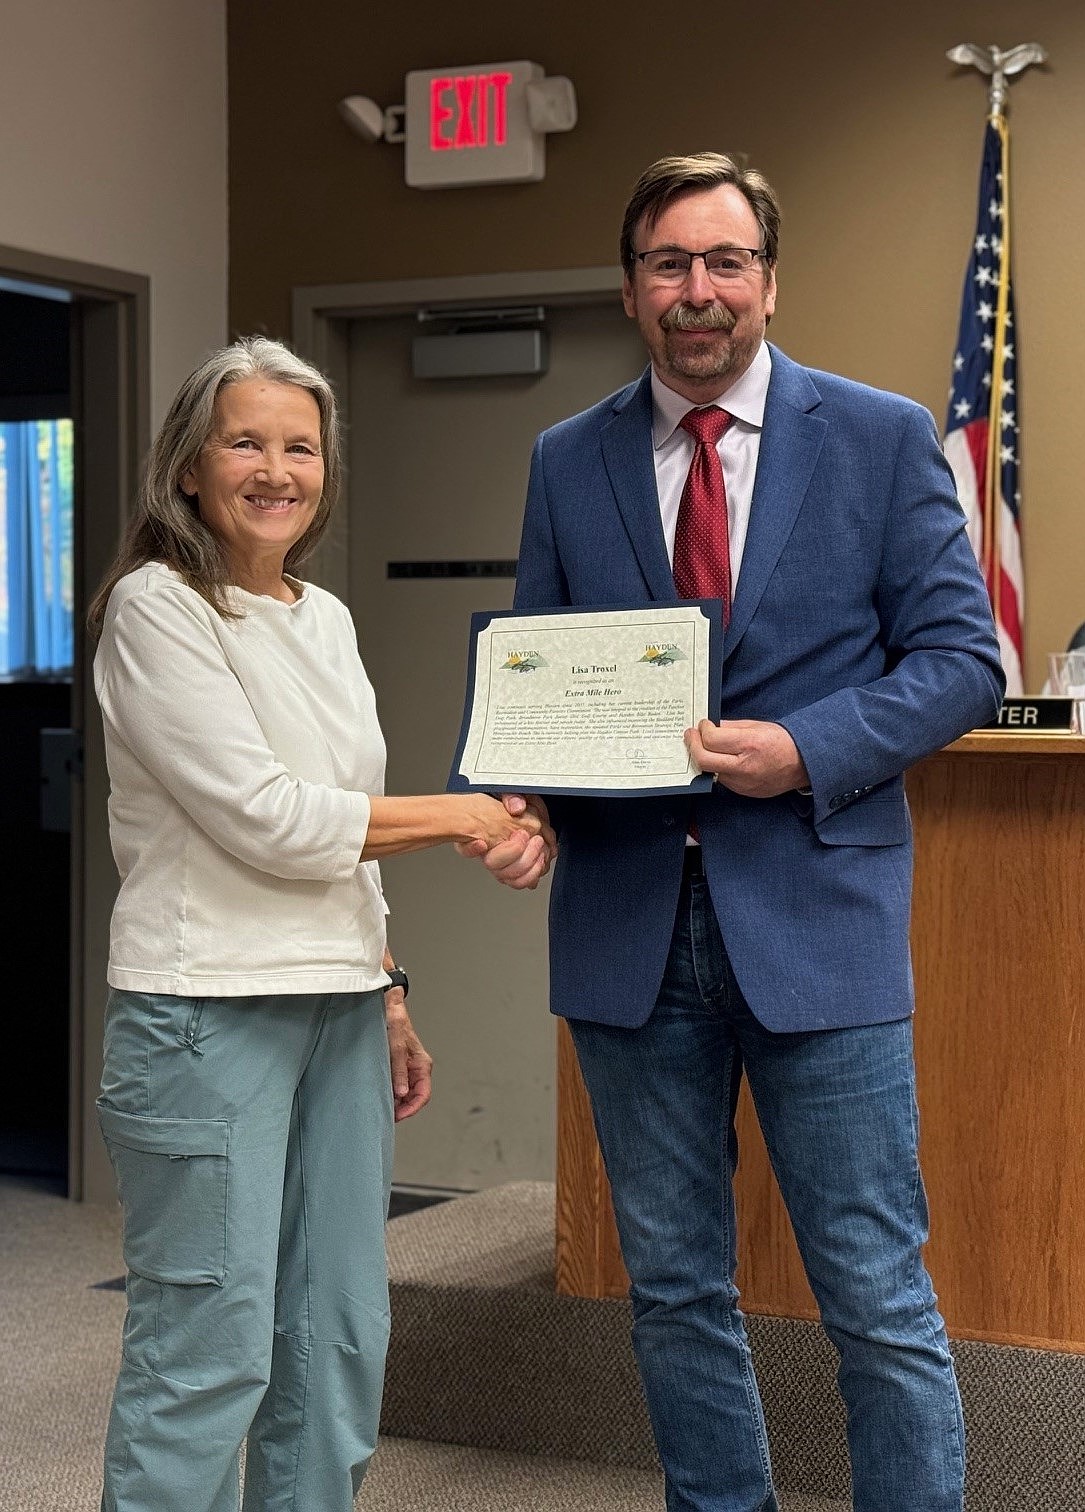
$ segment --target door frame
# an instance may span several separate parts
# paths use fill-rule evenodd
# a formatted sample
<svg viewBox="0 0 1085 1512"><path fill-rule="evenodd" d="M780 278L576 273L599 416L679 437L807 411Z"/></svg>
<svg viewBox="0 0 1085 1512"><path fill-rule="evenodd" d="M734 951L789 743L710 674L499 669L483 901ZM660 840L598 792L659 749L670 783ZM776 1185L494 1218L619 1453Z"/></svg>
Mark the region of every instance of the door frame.
<svg viewBox="0 0 1085 1512"><path fill-rule="evenodd" d="M566 306L602 303L622 289L622 270L614 266L463 275L433 278L300 286L292 288L292 343L298 354L317 364L335 386L342 414L350 414L350 326L355 321L413 313L421 307L482 307L521 303ZM349 510L340 506L307 566L307 573L349 605ZM340 499L349 498L349 437L344 444L344 474Z"/></svg>
<svg viewBox="0 0 1085 1512"><path fill-rule="evenodd" d="M68 1197L79 1200L88 1195L103 1201L109 1185L91 1154L97 1148L90 1124L100 1067L101 1028L104 1016L109 916L116 887L116 874L109 843L105 801L108 779L92 681L92 650L85 628L85 610L112 556L137 485L140 466L150 440L150 278L130 272L0 244L0 276L13 282L63 291L71 300L71 391L76 443L75 494L73 513L73 587L74 637L70 724L83 740L82 780L73 780L70 875L69 1068Z"/></svg>

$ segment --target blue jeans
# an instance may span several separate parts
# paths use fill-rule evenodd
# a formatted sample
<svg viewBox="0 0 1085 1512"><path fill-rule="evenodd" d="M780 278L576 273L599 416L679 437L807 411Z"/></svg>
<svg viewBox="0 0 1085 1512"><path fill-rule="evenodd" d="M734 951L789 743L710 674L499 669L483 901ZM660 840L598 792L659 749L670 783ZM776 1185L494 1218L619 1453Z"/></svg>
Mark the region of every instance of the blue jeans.
<svg viewBox="0 0 1085 1512"><path fill-rule="evenodd" d="M99 1118L117 1177L123 1211L128 1313L105 1450L103 1512L238 1512L239 1449L247 1437L244 1507L250 1512L350 1512L377 1437L389 1319L384 1237L391 1169L392 1101L382 993L200 999L114 990L109 1002Z"/></svg>
<svg viewBox="0 0 1085 1512"><path fill-rule="evenodd" d="M570 1021L608 1174L633 1303L633 1342L665 1479L668 1512L776 1512L768 1442L735 1282L736 1229L731 1180L738 1156L733 1114L744 1070L824 1327L840 1353L839 1385L846 1404L855 1512L960 1512L963 1503L964 1431L951 1354L921 1253L929 1223L919 1162L911 1021L809 1033L773 1034L758 1023L743 1000L724 948L705 880L696 861L687 865L667 968L652 1017L636 1030Z"/></svg>

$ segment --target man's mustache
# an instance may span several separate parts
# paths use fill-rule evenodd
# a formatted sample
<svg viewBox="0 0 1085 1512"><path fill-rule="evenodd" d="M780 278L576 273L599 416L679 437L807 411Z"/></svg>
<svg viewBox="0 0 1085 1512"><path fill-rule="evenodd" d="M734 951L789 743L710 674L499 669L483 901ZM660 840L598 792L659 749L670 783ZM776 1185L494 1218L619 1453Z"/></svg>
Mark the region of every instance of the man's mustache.
<svg viewBox="0 0 1085 1512"><path fill-rule="evenodd" d="M710 331L715 330L729 332L734 328L736 321L734 314L723 305L715 305L699 308L681 302L669 310L660 318L660 326L665 331L677 330L684 331Z"/></svg>

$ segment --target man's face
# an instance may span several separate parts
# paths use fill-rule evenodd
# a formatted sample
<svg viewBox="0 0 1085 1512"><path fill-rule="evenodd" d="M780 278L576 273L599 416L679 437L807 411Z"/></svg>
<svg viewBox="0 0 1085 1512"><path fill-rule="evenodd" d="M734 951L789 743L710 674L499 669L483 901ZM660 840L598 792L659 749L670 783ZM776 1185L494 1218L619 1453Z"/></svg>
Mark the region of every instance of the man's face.
<svg viewBox="0 0 1085 1512"><path fill-rule="evenodd" d="M702 258L695 258L687 276L677 285L653 279L639 261L622 282L625 313L637 321L657 373L669 387L695 403L709 402L729 387L747 370L764 336L767 319L775 311L776 275L758 259L743 275L723 281L710 277ZM726 246L760 248L762 241L761 229L745 196L732 184L688 193L668 205L650 228L642 218L634 238L635 251L669 247L699 252Z"/></svg>

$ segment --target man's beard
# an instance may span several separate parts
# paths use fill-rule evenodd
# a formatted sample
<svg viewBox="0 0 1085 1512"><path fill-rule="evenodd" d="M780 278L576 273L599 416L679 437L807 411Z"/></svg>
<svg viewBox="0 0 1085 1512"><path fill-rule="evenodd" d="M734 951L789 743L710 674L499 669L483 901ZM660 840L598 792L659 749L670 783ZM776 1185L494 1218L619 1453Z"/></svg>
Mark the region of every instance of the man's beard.
<svg viewBox="0 0 1085 1512"><path fill-rule="evenodd" d="M724 336L732 335L737 323L735 315L722 304L699 308L680 303L674 306L660 318L659 325L664 334L664 346L668 365L672 374L697 381L723 378L749 355L744 345L740 348L729 342L706 344L702 347L691 348L671 339L671 332L698 331L716 332Z"/></svg>

